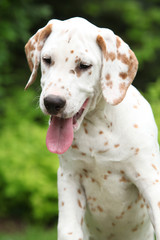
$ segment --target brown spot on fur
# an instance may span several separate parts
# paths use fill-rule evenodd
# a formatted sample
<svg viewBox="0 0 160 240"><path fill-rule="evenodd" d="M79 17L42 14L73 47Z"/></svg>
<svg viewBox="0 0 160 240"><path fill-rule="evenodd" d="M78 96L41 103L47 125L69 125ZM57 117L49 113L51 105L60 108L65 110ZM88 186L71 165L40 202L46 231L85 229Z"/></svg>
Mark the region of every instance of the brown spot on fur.
<svg viewBox="0 0 160 240"><path fill-rule="evenodd" d="M79 189L76 191L80 194L81 194L81 190Z"/></svg>
<svg viewBox="0 0 160 240"><path fill-rule="evenodd" d="M139 107L135 105L132 107L136 109Z"/></svg>
<svg viewBox="0 0 160 240"><path fill-rule="evenodd" d="M104 179L107 180L108 176L109 175L104 175Z"/></svg>
<svg viewBox="0 0 160 240"><path fill-rule="evenodd" d="M105 77L107 81L110 80L111 77L110 74L107 74L106 77Z"/></svg>
<svg viewBox="0 0 160 240"><path fill-rule="evenodd" d="M152 166L156 171L157 169L157 168L153 163Z"/></svg>
<svg viewBox="0 0 160 240"><path fill-rule="evenodd" d="M84 220L82 216L81 221L81 225L82 227L83 223Z"/></svg>
<svg viewBox="0 0 160 240"><path fill-rule="evenodd" d="M120 83L119 85L119 89L121 93L127 92L126 91L126 84L124 83Z"/></svg>
<svg viewBox="0 0 160 240"><path fill-rule="evenodd" d="M126 79L128 75L126 74L128 73L120 72L119 75L122 79Z"/></svg>
<svg viewBox="0 0 160 240"><path fill-rule="evenodd" d="M94 178L90 179L93 181L91 182L95 182L95 179Z"/></svg>
<svg viewBox="0 0 160 240"><path fill-rule="evenodd" d="M117 35L116 40L116 46L118 49L121 45L121 41L119 37Z"/></svg>
<svg viewBox="0 0 160 240"><path fill-rule="evenodd" d="M138 173L136 173L136 178L140 177L141 175Z"/></svg>
<svg viewBox="0 0 160 240"><path fill-rule="evenodd" d="M66 63L68 60L68 56L65 60Z"/></svg>
<svg viewBox="0 0 160 240"><path fill-rule="evenodd" d="M73 147L71 148L75 149L79 149L77 145L75 144L71 146Z"/></svg>
<svg viewBox="0 0 160 240"><path fill-rule="evenodd" d="M69 231L68 235L72 235L74 233L70 232Z"/></svg>
<svg viewBox="0 0 160 240"><path fill-rule="evenodd" d="M71 50L70 53L73 54L74 52L74 50Z"/></svg>
<svg viewBox="0 0 160 240"><path fill-rule="evenodd" d="M132 207L132 205L129 205L127 209L130 210Z"/></svg>
<svg viewBox="0 0 160 240"><path fill-rule="evenodd" d="M110 58L112 62L113 61L117 58L116 57L115 53L111 52L109 54L109 60Z"/></svg>
<svg viewBox="0 0 160 240"><path fill-rule="evenodd" d="M121 145L119 144L115 144L114 147L117 148Z"/></svg>
<svg viewBox="0 0 160 240"><path fill-rule="evenodd" d="M139 153L140 149L138 148L136 148L135 151L135 155L137 155Z"/></svg>
<svg viewBox="0 0 160 240"><path fill-rule="evenodd" d="M133 125L134 128L138 128L138 125L136 124Z"/></svg>
<svg viewBox="0 0 160 240"><path fill-rule="evenodd" d="M128 180L127 180L123 175L119 181L121 182L125 182L125 183L130 181Z"/></svg>
<svg viewBox="0 0 160 240"><path fill-rule="evenodd" d="M103 135L103 131L99 131L100 136L102 133Z"/></svg>
<svg viewBox="0 0 160 240"><path fill-rule="evenodd" d="M86 153L82 152L81 154L82 156L86 156Z"/></svg>
<svg viewBox="0 0 160 240"><path fill-rule="evenodd" d="M84 130L87 135L88 133L88 131L85 127Z"/></svg>
<svg viewBox="0 0 160 240"><path fill-rule="evenodd" d="M78 200L78 205L81 209L82 207L82 205L79 199Z"/></svg>
<svg viewBox="0 0 160 240"><path fill-rule="evenodd" d="M132 232L134 232L138 230L138 226L136 224L135 228L132 229Z"/></svg>
<svg viewBox="0 0 160 240"><path fill-rule="evenodd" d="M62 202L61 205L64 206L64 202Z"/></svg>
<svg viewBox="0 0 160 240"><path fill-rule="evenodd" d="M103 208L99 206L97 206L97 209L101 212L103 212Z"/></svg>

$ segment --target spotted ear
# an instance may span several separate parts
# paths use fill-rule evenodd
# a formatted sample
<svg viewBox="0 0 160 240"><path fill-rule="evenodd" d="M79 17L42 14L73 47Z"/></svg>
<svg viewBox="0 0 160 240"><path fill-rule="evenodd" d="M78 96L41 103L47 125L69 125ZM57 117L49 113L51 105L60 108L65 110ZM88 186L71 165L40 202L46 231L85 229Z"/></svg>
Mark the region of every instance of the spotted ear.
<svg viewBox="0 0 160 240"><path fill-rule="evenodd" d="M25 91L36 79L37 73L40 61L41 51L47 38L48 38L52 31L52 24L51 20L45 27L40 29L36 34L31 37L25 46L25 51L28 62L28 64L32 73L26 86L25 87Z"/></svg>
<svg viewBox="0 0 160 240"><path fill-rule="evenodd" d="M97 42L102 51L103 59L101 76L101 80L102 92L104 97L109 104L116 105L120 103L124 98L126 94L128 88L134 79L138 68L138 63L137 59L135 55L129 47L122 39L115 35L112 31L108 29L103 29L105 30L100 31L100 35L97 36Z"/></svg>

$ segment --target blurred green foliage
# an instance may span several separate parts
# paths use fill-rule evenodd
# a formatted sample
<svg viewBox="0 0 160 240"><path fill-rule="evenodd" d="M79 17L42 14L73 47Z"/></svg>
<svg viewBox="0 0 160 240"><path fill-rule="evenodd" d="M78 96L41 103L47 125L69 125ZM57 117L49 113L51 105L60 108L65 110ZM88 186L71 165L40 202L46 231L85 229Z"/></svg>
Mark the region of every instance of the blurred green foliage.
<svg viewBox="0 0 160 240"><path fill-rule="evenodd" d="M18 88L14 93L12 97L7 99L6 106L5 126L1 132L0 168L0 217L23 217L25 220L29 218L33 220L43 221L44 222L53 220L54 216L57 216L57 186L56 182L57 176L58 160L57 156L48 152L45 145L45 141L46 129L39 124L37 124L37 119L39 115L40 111L33 107L34 92L30 91L27 95ZM16 104L13 108L14 101Z"/></svg>
<svg viewBox="0 0 160 240"><path fill-rule="evenodd" d="M160 0L85 0L84 2L76 0L63 0L59 1L47 0L1 0L0 3L0 107L0 126L1 130L0 145L0 218L18 218L37 221L45 223L54 220L57 215L57 191L56 174L58 166L58 161L57 156L48 152L45 145L45 140L48 122L48 118L41 113L38 107L39 83L38 82L30 89L25 93L23 89L28 79L30 74L24 52L24 46L27 41L39 28L43 26L52 18L65 19L76 16L84 17L93 23L101 27L107 27L111 29L128 43L136 54L139 61L139 72L133 84L141 90L150 102L153 108L157 123L160 130L160 70L159 66L160 50Z"/></svg>

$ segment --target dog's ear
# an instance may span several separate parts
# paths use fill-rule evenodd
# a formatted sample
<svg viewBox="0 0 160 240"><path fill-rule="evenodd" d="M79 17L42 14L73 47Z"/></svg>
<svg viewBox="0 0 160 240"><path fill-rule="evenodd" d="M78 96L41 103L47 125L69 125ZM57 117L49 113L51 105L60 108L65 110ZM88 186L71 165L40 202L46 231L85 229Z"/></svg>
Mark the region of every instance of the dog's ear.
<svg viewBox="0 0 160 240"><path fill-rule="evenodd" d="M114 34L111 30L107 29L101 29L99 33L101 33L97 37L97 43L101 49L103 58L102 62L101 83L103 96L109 104L116 105L120 103L124 99L127 90L130 85L134 79L138 68L138 63L137 59L135 55L126 43L120 38Z"/></svg>
<svg viewBox="0 0 160 240"><path fill-rule="evenodd" d="M40 61L41 53L41 51L47 38L48 38L52 31L52 21L50 21L45 27L40 29L36 34L31 37L25 46L25 51L29 66L32 73L27 84L25 88L25 91L36 79L37 73Z"/></svg>

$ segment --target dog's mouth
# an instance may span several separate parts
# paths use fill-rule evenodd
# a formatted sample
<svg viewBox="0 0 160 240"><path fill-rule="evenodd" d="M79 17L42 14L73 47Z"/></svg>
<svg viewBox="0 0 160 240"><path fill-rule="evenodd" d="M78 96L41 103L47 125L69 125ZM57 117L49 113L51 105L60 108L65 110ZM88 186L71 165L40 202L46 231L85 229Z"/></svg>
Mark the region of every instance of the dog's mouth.
<svg viewBox="0 0 160 240"><path fill-rule="evenodd" d="M76 129L78 122L78 120L80 120L88 103L88 100L90 99L87 98L80 109L73 117L69 118L62 118L54 116L51 116L49 128L47 133L46 142L47 147L49 151L53 153L62 154L67 151L69 147L70 147L73 141L73 132L75 127Z"/></svg>

